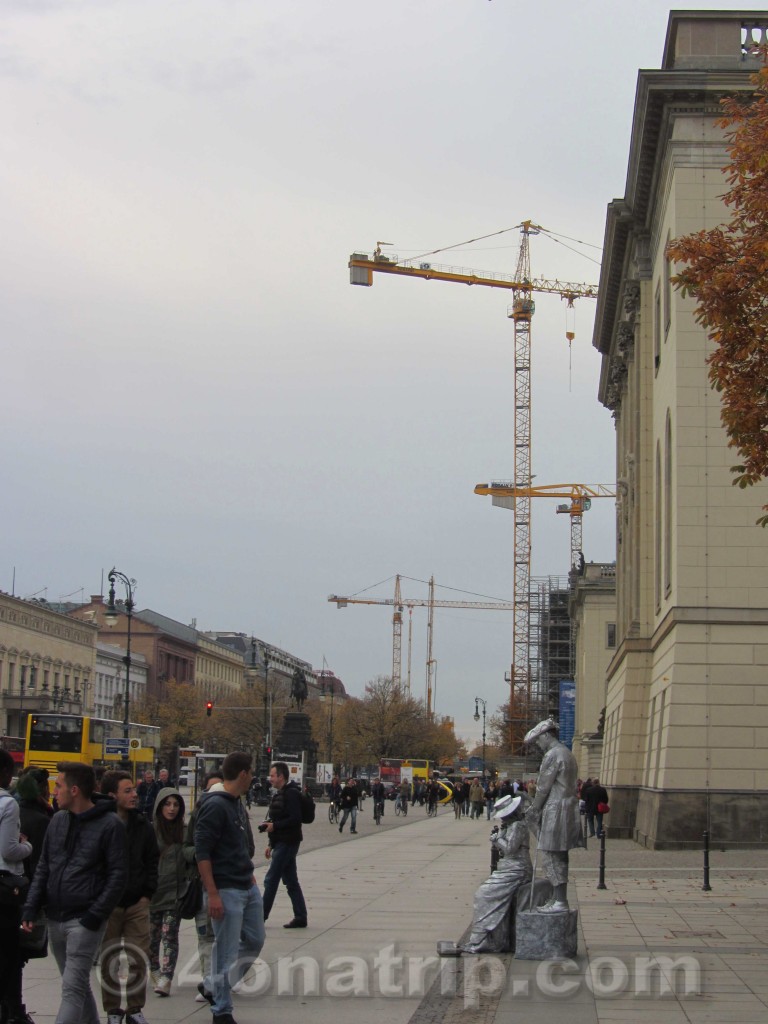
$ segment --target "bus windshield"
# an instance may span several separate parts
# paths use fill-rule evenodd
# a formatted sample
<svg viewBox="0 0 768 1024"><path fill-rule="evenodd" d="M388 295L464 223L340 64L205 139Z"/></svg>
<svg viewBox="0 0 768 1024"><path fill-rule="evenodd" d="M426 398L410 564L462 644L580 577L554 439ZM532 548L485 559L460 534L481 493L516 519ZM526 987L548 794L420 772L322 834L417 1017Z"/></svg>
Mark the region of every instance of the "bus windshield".
<svg viewBox="0 0 768 1024"><path fill-rule="evenodd" d="M51 715L38 715L31 718L30 727L30 753L34 751L53 751L65 753L80 753L82 747L83 717Z"/></svg>

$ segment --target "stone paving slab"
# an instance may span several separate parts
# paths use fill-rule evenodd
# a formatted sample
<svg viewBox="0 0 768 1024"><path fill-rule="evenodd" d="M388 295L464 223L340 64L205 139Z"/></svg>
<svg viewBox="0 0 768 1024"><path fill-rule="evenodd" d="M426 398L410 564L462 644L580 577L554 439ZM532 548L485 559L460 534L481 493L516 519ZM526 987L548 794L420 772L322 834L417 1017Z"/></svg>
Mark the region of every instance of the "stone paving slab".
<svg viewBox="0 0 768 1024"><path fill-rule="evenodd" d="M458 940L470 924L473 892L488 872L489 852L487 823L456 822L450 810L431 820L416 814L380 830L360 818L358 836L341 835L318 815L298 864L310 911L310 928L288 932L280 926L292 916L284 890L278 895L259 968L248 980L252 991L235 998L235 1017L239 1024L301 1024L311 1012L314 1024L357 1024L384 1013L388 1024L492 1024L523 1016L527 1024L552 1024L553 1018L565 1016L568 1024L610 1024L631 1020L653 1024L720 1024L768 1020L768 853L754 850L712 851L710 892L702 892L701 851L647 851L625 841L608 842L606 890L597 890L597 847L575 853L569 896L580 912L578 953L567 967L514 960L510 955L437 961L437 940ZM194 1001L198 979L194 924L182 924L180 962L170 999L149 993L145 1013L151 1024L210 1024L210 1008ZM53 1024L60 997L59 974L51 957L29 963L24 974L25 999L38 1024ZM301 957L318 967L319 987L294 986L295 994L278 994L278 977ZM383 969L376 960L403 957L400 967L392 967L393 995L382 994ZM695 976L696 985L686 994L685 985ZM264 864L258 863L256 876L263 880Z"/></svg>

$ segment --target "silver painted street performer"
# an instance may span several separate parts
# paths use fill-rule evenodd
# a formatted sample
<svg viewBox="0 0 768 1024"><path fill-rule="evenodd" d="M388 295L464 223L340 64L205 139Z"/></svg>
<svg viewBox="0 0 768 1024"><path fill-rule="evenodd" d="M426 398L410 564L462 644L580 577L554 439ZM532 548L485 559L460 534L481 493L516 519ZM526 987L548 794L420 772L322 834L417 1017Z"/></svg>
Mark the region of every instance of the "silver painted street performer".
<svg viewBox="0 0 768 1024"><path fill-rule="evenodd" d="M508 914L514 895L521 886L531 880L532 870L529 849L529 829L519 809L523 798L507 795L496 802L494 819L500 822L491 832L491 845L498 849L500 857L496 871L480 885L474 896L473 919L470 936L465 944L460 947L464 953L491 953L504 952L509 949L509 925Z"/></svg>
<svg viewBox="0 0 768 1024"><path fill-rule="evenodd" d="M569 861L568 850L583 846L576 786L578 769L576 759L568 748L559 740L557 723L550 718L533 727L523 739L526 744L535 743L544 754L536 785L536 795L526 813L526 820L530 829L537 837L537 857L541 859L545 876L553 885L553 897L537 909L539 913L560 913L568 911L567 890Z"/></svg>

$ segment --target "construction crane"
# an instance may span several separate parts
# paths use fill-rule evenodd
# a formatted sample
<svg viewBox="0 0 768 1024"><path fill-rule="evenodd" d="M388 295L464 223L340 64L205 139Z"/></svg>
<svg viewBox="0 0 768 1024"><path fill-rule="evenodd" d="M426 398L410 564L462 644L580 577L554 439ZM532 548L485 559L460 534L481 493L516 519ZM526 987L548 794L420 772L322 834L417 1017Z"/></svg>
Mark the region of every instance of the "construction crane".
<svg viewBox="0 0 768 1024"><path fill-rule="evenodd" d="M428 621L428 641L426 683L426 713L431 716L434 688L433 633L434 627L434 608L442 608L509 611L514 611L514 602L496 601L459 601L434 599L434 576L429 579L429 598L401 598L401 575L395 575L394 597L381 599L345 596L335 594L329 595L328 602L336 604L338 608L344 608L351 604L393 606L393 645L392 674L393 682L399 689L402 685L401 668L402 614L403 608L425 607L429 608ZM410 639L409 641L409 686L410 690Z"/></svg>
<svg viewBox="0 0 768 1024"><path fill-rule="evenodd" d="M382 246L390 243L378 242L372 257L355 252L349 258L350 284L371 287L375 273L512 290L512 302L506 311L514 326L514 484L517 492L513 498L514 526L514 616L511 671L509 677L511 702L519 686L530 692L529 635L530 613L531 535L530 495L531 485L531 320L535 311L534 292L560 295L570 309L577 298L597 298L597 286L586 284L531 277L529 238L546 230L527 219L517 226L522 236L515 275L472 271L467 269L434 265L420 257L411 261L400 261L397 256L383 253ZM568 332L569 344L574 332Z"/></svg>
<svg viewBox="0 0 768 1024"><path fill-rule="evenodd" d="M572 570L579 570L583 547L583 513L590 509L592 500L596 498L616 498L615 488L600 484L591 486L582 484L555 484L534 486L525 489L527 498L568 498L571 504L557 506L556 513L570 515L570 562ZM511 509L515 500L521 495L522 488L516 487L513 481L495 481L476 485L473 493L480 495L492 495L494 505Z"/></svg>

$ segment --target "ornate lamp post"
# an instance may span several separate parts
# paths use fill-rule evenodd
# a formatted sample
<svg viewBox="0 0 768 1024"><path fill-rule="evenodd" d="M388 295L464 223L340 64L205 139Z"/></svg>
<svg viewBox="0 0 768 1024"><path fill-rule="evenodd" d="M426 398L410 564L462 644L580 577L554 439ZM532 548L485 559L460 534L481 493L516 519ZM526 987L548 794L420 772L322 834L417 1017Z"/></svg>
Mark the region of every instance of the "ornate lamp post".
<svg viewBox="0 0 768 1024"><path fill-rule="evenodd" d="M480 714L478 705L482 703L482 719L483 723L482 738L482 765L483 777L485 777L486 765L486 711L487 703L485 699L476 696L475 701L475 708L474 719L476 722L480 720Z"/></svg>
<svg viewBox="0 0 768 1024"><path fill-rule="evenodd" d="M125 740L130 740L130 681L131 659L131 625L134 606L133 595L133 589L136 585L136 580L128 577L114 568L108 573L108 579L110 584L109 599L105 615L105 621L108 627L112 628L117 624L119 611L115 603L115 580L121 581L125 588L126 596L123 606L127 619L126 655L123 659L126 669L123 724L123 735ZM130 761L126 750L125 763Z"/></svg>

